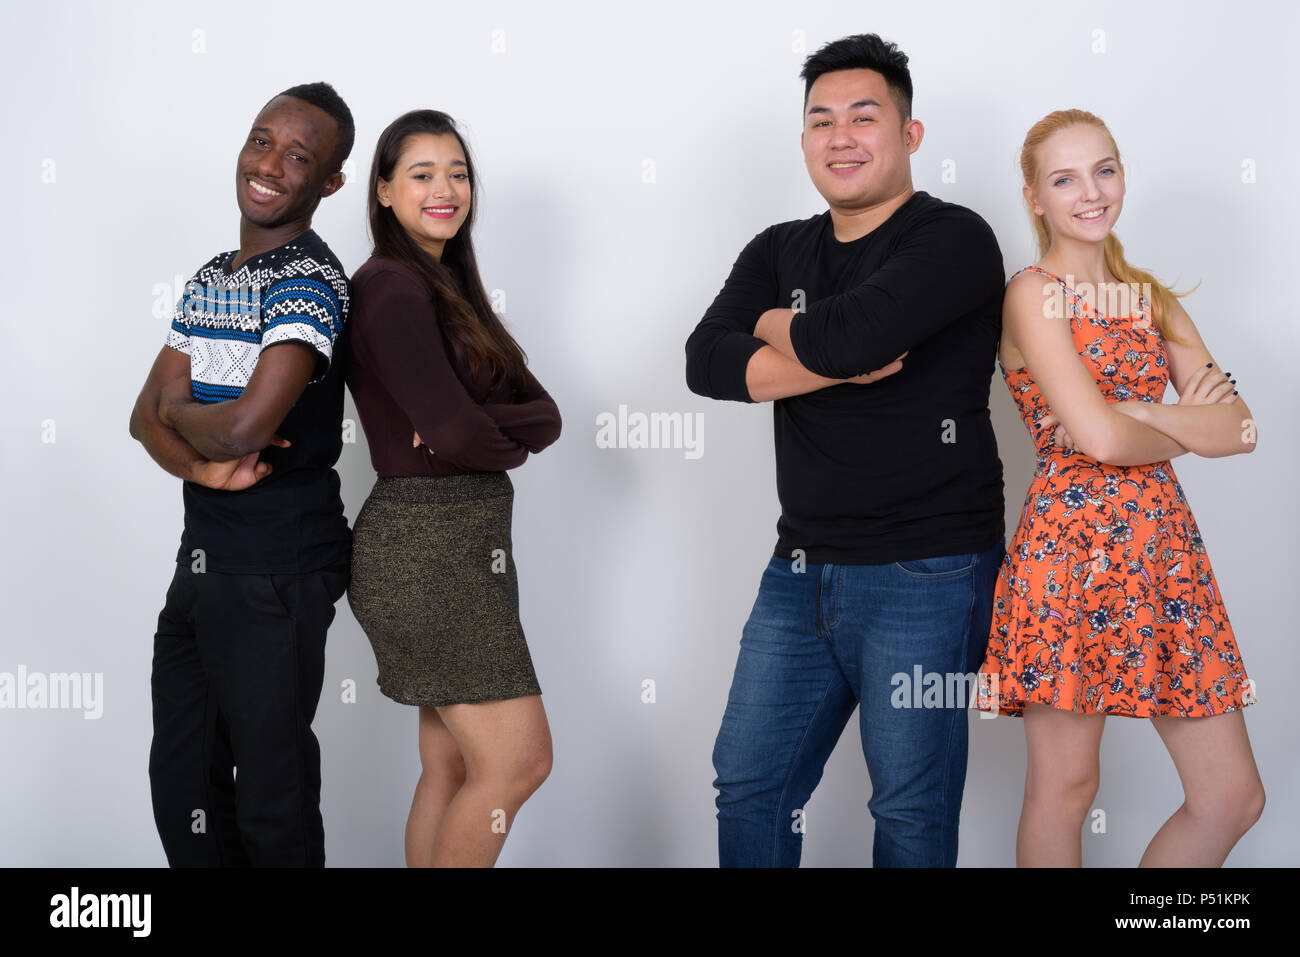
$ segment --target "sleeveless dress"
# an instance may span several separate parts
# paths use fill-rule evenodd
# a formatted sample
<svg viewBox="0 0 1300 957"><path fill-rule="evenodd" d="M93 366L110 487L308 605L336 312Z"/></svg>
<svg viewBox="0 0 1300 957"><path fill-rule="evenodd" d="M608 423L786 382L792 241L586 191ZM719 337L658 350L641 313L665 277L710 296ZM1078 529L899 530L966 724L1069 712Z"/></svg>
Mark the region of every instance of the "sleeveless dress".
<svg viewBox="0 0 1300 957"><path fill-rule="evenodd" d="M1022 717L1026 702L1041 702L1064 711L1136 717L1212 715L1234 711L1254 702L1253 684L1248 680L1201 535L1170 462L1122 467L1101 463L1078 450L1056 447L1052 428L1036 429L1036 421L1050 411L1027 368L1001 371L1036 449L1036 465L1015 535L1007 550L996 582L990 639L978 683L978 709ZM1060 294L1078 352L1107 401L1162 401L1169 377L1163 342L1151 321L1150 303L1140 296L1138 315L1104 316L1057 276L1033 265L1029 268L1062 286Z"/></svg>

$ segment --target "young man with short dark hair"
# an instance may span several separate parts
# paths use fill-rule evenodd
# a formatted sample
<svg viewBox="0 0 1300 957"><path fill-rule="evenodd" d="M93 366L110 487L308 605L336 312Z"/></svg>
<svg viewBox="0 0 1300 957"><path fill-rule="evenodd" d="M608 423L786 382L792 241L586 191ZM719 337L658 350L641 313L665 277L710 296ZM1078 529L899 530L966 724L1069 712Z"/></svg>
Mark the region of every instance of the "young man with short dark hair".
<svg viewBox="0 0 1300 957"><path fill-rule="evenodd" d="M155 637L152 681L154 733L149 766L155 821L171 866L323 866L319 746L311 727L322 686L326 632L348 581L350 538L334 466L340 453L344 379L341 340L348 314L348 285L343 267L310 225L317 204L343 186L341 167L355 137L351 112L330 85L315 82L283 91L261 109L237 158L236 197L241 216L239 249L219 254L198 270L177 303L166 339L132 411L130 431L162 468L184 480L185 528Z"/></svg>
<svg viewBox="0 0 1300 957"><path fill-rule="evenodd" d="M779 518L777 543L744 630L728 702L714 750L721 864L797 867L801 854L805 804L856 705L871 788L875 866L954 866L967 756L967 691L988 642L993 584L1004 553L1002 471L988 409L990 381L1000 330L1004 274L996 238L979 214L913 189L910 162L925 130L911 115L912 85L905 54L873 34L831 42L806 60L802 147L810 177L830 208L816 217L770 226L750 241L686 345L688 387L698 394L738 402L773 401Z"/></svg>

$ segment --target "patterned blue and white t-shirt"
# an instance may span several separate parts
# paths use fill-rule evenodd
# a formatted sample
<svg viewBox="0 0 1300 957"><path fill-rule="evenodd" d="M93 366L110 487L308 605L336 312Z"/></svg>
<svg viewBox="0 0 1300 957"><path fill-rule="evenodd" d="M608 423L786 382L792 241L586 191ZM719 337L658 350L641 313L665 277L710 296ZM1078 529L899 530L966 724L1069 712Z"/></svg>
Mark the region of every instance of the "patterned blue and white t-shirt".
<svg viewBox="0 0 1300 957"><path fill-rule="evenodd" d="M177 557L178 563L191 564L199 548L207 570L232 573L299 573L347 564L351 535L344 517L335 464L340 454L344 375L343 336L349 308L349 283L341 264L313 229L283 245L255 256L232 271L236 250L219 254L195 272L175 308L165 344L190 356L192 395L199 402L236 400L247 386L263 349L291 342L311 348L318 358L313 376L277 432L292 443L289 448L269 447L259 457L272 465L272 473L260 483L240 492L216 491L190 482L184 483L185 527Z"/></svg>

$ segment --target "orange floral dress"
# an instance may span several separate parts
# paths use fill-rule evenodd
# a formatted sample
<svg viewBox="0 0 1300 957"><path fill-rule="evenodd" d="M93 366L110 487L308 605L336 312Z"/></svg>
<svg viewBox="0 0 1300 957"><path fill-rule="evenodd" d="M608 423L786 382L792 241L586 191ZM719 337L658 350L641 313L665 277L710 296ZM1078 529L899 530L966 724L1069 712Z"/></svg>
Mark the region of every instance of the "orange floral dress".
<svg viewBox="0 0 1300 957"><path fill-rule="evenodd" d="M1213 715L1237 710L1255 701L1199 530L1170 462L1125 467L1101 463L1078 450L1056 447L1052 429L1039 429L1035 422L1051 410L1025 367L1001 372L1036 447L1036 466L1015 535L1004 556L995 591L990 639L979 677L978 709L1022 717L1026 702L1041 702L1062 710L1134 717ZM1150 303L1140 297L1138 315L1104 316L1059 277L1031 265L1063 288L1061 293L1078 353L1107 400L1162 402L1169 376L1163 342L1150 319Z"/></svg>

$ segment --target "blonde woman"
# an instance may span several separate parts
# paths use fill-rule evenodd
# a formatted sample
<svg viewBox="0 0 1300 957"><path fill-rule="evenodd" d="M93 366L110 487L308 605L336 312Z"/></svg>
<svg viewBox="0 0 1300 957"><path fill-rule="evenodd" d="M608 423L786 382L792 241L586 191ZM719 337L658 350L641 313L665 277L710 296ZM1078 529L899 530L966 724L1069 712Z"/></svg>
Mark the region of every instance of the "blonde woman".
<svg viewBox="0 0 1300 957"><path fill-rule="evenodd" d="M1218 866L1262 812L1264 793L1241 711L1254 699L1202 537L1169 460L1189 452L1212 458L1249 452L1255 448L1254 423L1230 373L1220 371L1177 296L1146 272L1129 265L1113 230L1122 208L1126 185L1118 148L1103 121L1083 110L1050 113L1030 129L1022 149L1023 192L1037 232L1040 262L1014 274L1006 290L999 358L1002 374L1036 447L1037 464L1017 530L998 576L990 641L982 669L980 707L1024 718L1028 755L1024 801L1017 839L1017 863L1022 866L1079 866L1082 827L1099 785L1099 746L1106 715L1149 718L1171 754L1186 798L1153 838L1139 862L1145 866ZM1180 396L1176 405L1161 401L1171 381Z"/></svg>

